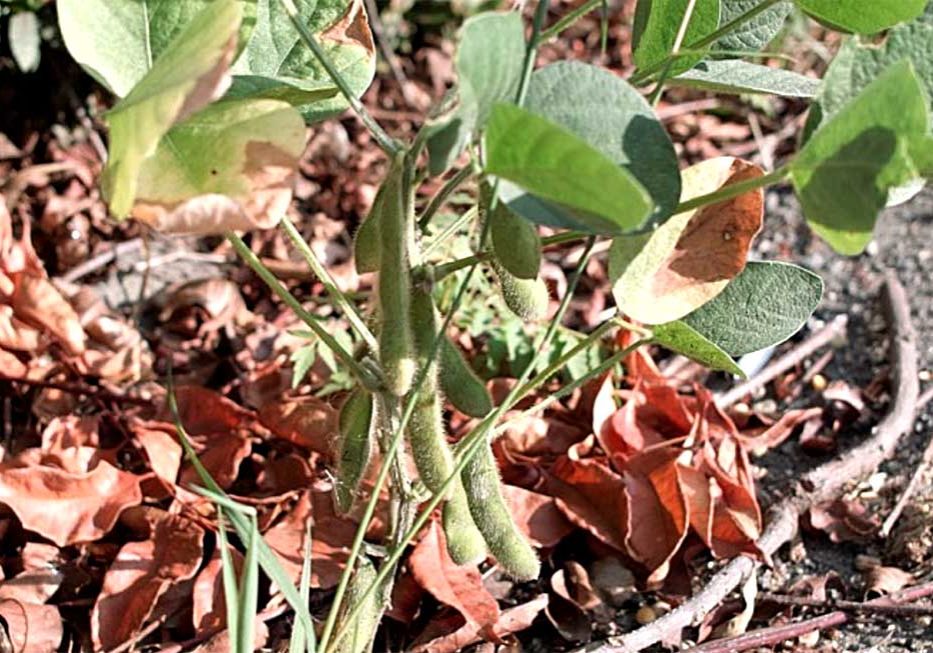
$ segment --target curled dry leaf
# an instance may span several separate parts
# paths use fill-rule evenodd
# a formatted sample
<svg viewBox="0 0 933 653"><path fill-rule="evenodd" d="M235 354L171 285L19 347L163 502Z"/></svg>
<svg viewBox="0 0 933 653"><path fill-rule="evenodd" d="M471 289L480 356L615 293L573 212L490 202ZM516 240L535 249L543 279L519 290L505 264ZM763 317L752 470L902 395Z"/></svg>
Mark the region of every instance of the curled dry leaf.
<svg viewBox="0 0 933 653"><path fill-rule="evenodd" d="M865 595L868 600L899 591L914 582L914 577L911 573L895 567L877 566L865 572Z"/></svg>
<svg viewBox="0 0 933 653"><path fill-rule="evenodd" d="M100 461L94 469L86 473L74 473L47 466L14 467L6 466L0 467L0 500L11 508L26 529L37 533L61 546L96 540L109 532L124 509L141 503L140 477L122 471L105 461Z"/></svg>
<svg viewBox="0 0 933 653"><path fill-rule="evenodd" d="M287 440L297 445L322 454L331 458L333 454L332 446L337 436L337 411L328 403L314 397L302 397L298 399L285 399L268 403L259 410L260 422L277 437Z"/></svg>
<svg viewBox="0 0 933 653"><path fill-rule="evenodd" d="M247 425L254 417L253 413L239 406L234 402L211 390L200 386L190 385L181 385L175 388L175 394L180 420L186 431L192 435L198 435L239 428ZM172 416L166 408L162 417L165 422L173 423Z"/></svg>
<svg viewBox="0 0 933 653"><path fill-rule="evenodd" d="M202 562L204 532L199 526L181 516L162 513L154 518L149 539L123 545L106 573L101 590L91 614L91 633L96 649L109 650L127 641L141 629L154 613L158 601L171 587L194 577Z"/></svg>
<svg viewBox="0 0 933 653"><path fill-rule="evenodd" d="M174 425L155 422L135 422L132 426L132 431L136 440L145 452L152 470L159 478L171 484L175 483L182 463L183 453L181 445L178 440Z"/></svg>
<svg viewBox="0 0 933 653"><path fill-rule="evenodd" d="M561 457L552 467L546 478L546 492L555 498L556 504L573 524L589 532L602 541L620 551L625 551L625 539L628 529L629 498L625 488L624 479L598 460L574 460L568 457Z"/></svg>
<svg viewBox="0 0 933 653"><path fill-rule="evenodd" d="M58 650L64 633L61 617L57 607L27 603L18 600L2 598L0 602L0 617L4 621L13 653L47 653Z"/></svg>
<svg viewBox="0 0 933 653"><path fill-rule="evenodd" d="M483 639L483 635L480 630L456 616L457 620L462 624L458 627L450 622L455 620L448 618L437 628L433 628L429 625L411 648L412 653L455 653ZM512 634L529 628L537 616L548 604L548 595L542 594L528 602L502 612L491 633L500 640ZM435 637L433 633L443 633Z"/></svg>
<svg viewBox="0 0 933 653"><path fill-rule="evenodd" d="M553 547L572 531L573 527L556 505L555 500L551 497L515 486L502 484L502 493L515 523L526 537L535 545L541 547Z"/></svg>
<svg viewBox="0 0 933 653"><path fill-rule="evenodd" d="M864 505L858 500L837 499L833 501L822 503L811 508L809 516L811 526L828 534L832 542L863 542L872 537L877 533L880 524L877 518L870 514Z"/></svg>
<svg viewBox="0 0 933 653"><path fill-rule="evenodd" d="M475 565L458 566L450 559L443 532L437 522L432 522L410 555L408 565L416 581L439 601L456 609L476 632L490 632L501 616L496 600L484 585L482 576Z"/></svg>
<svg viewBox="0 0 933 653"><path fill-rule="evenodd" d="M744 269L751 241L761 228L763 213L763 191L758 189L723 202L673 216L649 235L617 238L610 253L610 278L614 280L613 293L620 311L646 324L661 324L681 318L717 296L731 280ZM682 171L682 201L714 192L726 186L762 176L763 172L757 165L731 157L719 157L702 162Z"/></svg>

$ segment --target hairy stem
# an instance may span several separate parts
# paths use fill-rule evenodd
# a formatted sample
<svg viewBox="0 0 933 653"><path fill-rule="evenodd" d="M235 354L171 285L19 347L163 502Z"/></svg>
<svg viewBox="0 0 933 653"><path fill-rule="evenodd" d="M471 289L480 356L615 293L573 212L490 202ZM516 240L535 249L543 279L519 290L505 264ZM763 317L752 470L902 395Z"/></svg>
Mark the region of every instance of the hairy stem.
<svg viewBox="0 0 933 653"><path fill-rule="evenodd" d="M418 221L418 226L422 231L426 229L430 221L437 212L444 204L455 190L474 174L474 170L471 164L461 168L461 169L444 184L432 198L422 215Z"/></svg>
<svg viewBox="0 0 933 653"><path fill-rule="evenodd" d="M569 12L548 29L542 31L539 42L546 42L560 34L564 30L572 25L578 20L601 4L605 0L588 0Z"/></svg>
<svg viewBox="0 0 933 653"><path fill-rule="evenodd" d="M372 134L382 149L391 156L401 152L401 146L396 140L389 136L381 126L358 99L346 80L317 41L313 34L302 20L293 0L279 0L301 38L330 77L353 110Z"/></svg>
<svg viewBox="0 0 933 653"><path fill-rule="evenodd" d="M694 12L696 4L696 0L689 0L674 40L670 54L665 58L666 62L660 76L655 88L652 92L649 102L655 108L663 94L664 85L666 80L669 75L674 62L674 57L676 57L681 47Z"/></svg>
<svg viewBox="0 0 933 653"><path fill-rule="evenodd" d="M719 203L739 196L754 190L782 182L789 174L789 167L785 165L766 175L725 186L714 192L682 202L675 208L675 214L691 211L705 206Z"/></svg>
<svg viewBox="0 0 933 653"><path fill-rule="evenodd" d="M326 268L318 259L311 248L290 219L286 216L281 223L286 234L307 263L311 270L323 284L326 291L333 302L342 309L350 324L374 353L378 350L378 344L374 335L366 325L356 308L343 292L338 288L335 281Z"/></svg>
<svg viewBox="0 0 933 653"><path fill-rule="evenodd" d="M266 284L311 330L337 357L354 375L364 387L375 388L381 386L381 379L376 378L372 372L359 364L350 353L339 344L333 336L328 333L320 323L319 319L305 310L300 303L259 259L237 234L229 232L225 235L237 253Z"/></svg>

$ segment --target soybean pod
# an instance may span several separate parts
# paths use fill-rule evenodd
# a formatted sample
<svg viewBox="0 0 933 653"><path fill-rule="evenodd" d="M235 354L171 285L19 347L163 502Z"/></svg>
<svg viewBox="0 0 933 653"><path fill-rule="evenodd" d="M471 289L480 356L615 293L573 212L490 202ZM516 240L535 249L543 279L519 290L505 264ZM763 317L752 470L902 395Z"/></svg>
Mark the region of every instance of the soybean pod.
<svg viewBox="0 0 933 653"><path fill-rule="evenodd" d="M381 314L380 349L380 359L389 392L402 397L410 389L416 369L413 355L410 322L411 290L411 271L410 248L414 239L412 205L405 155L399 155L392 163L387 177L380 192L378 213L371 217L378 217L380 253L379 262L379 301Z"/></svg>
<svg viewBox="0 0 933 653"><path fill-rule="evenodd" d="M440 492L446 480L454 471L453 455L446 438L443 422L443 403L437 383L437 360L430 357L437 328L436 310L430 292L415 290L412 301L412 324L414 328L414 344L419 367L426 366L427 373L420 390L406 431L415 464L424 485L433 492ZM482 537L473 521L464 490L458 478L449 487L443 511L443 525L451 558L458 564L474 563L483 558L486 552Z"/></svg>
<svg viewBox="0 0 933 653"><path fill-rule="evenodd" d="M340 514L346 514L351 510L359 488L371 461L373 449L372 442L373 396L361 388L357 388L346 398L339 415L339 439L336 454L337 461L336 466L334 497L336 510Z"/></svg>
<svg viewBox="0 0 933 653"><path fill-rule="evenodd" d="M367 653L372 650L375 636L382 615L385 599L382 587L377 588L364 597L364 594L375 581L377 574L375 567L367 557L361 555L356 570L350 582L346 598L337 621L337 633L345 629L347 633L333 649L334 653ZM362 603L362 607L349 626L344 629L344 623L349 613Z"/></svg>
<svg viewBox="0 0 933 653"><path fill-rule="evenodd" d="M515 525L501 492L501 481L495 459L489 444L484 442L476 453L463 469L462 480L473 519L482 534L487 548L506 574L518 580L531 580L537 578L540 572L540 563L534 550Z"/></svg>
<svg viewBox="0 0 933 653"><path fill-rule="evenodd" d="M466 415L479 418L484 417L493 409L492 399L485 385L470 366L459 349L446 335L441 345L440 360L440 372L439 376L441 387L451 404Z"/></svg>

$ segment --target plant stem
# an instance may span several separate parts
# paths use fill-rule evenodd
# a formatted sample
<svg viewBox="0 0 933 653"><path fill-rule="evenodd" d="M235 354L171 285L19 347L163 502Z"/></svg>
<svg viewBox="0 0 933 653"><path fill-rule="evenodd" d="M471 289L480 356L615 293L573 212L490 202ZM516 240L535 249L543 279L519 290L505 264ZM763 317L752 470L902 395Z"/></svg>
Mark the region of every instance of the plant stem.
<svg viewBox="0 0 933 653"><path fill-rule="evenodd" d="M435 280L439 281L449 275L470 266L489 259L494 253L490 250L485 250L476 254L449 262L435 267ZM584 240L590 236L589 234L577 231L568 231L541 239L543 247L571 242L576 242Z"/></svg>
<svg viewBox="0 0 933 653"><path fill-rule="evenodd" d="M570 11L552 26L541 33L540 42L546 42L555 37L561 32L573 24L582 17L600 5L605 0L585 0L587 1Z"/></svg>
<svg viewBox="0 0 933 653"><path fill-rule="evenodd" d="M360 600L361 605L367 594L375 590L401 558L408 544L420 531L430 518L434 510L444 499L450 486L463 470L471 459L487 441L486 436L492 425L512 406L518 401L518 390L525 385L526 380L542 355L546 352L568 307L578 282L589 260L596 237L591 237L585 253L581 258L568 284L568 289L557 312L549 325L543 341L533 359L507 397L492 413L481 421L462 442L465 451L458 457L454 470L445 481L439 491L433 494L431 499L423 508L409 530L385 560L374 581ZM334 637L333 642L337 644L346 633L347 628L345 625ZM359 609L350 610L346 623L351 624Z"/></svg>
<svg viewBox="0 0 933 653"><path fill-rule="evenodd" d="M237 253L267 285L314 333L337 357L354 375L365 387L370 388L378 387L382 383L371 372L359 364L350 353L343 348L321 325L318 318L306 311L301 304L262 263L238 235L230 231L226 235Z"/></svg>
<svg viewBox="0 0 933 653"><path fill-rule="evenodd" d="M381 126L358 99L346 80L317 41L315 37L302 20L295 5L293 0L279 0L301 38L330 77L347 101L350 107L358 116L367 128L373 135L382 150L391 156L396 155L401 152L401 146L396 140L389 136Z"/></svg>
<svg viewBox="0 0 933 653"><path fill-rule="evenodd" d="M730 22L704 37L687 45L687 50L697 50L716 41L783 0L764 0L759 4L755 6L747 12L738 16ZM667 65L672 57L668 57L635 73L628 81L632 84L640 84L646 82L657 72Z"/></svg>
<svg viewBox="0 0 933 653"><path fill-rule="evenodd" d="M440 233L432 239L422 251L422 261L427 260L428 256L432 253L449 238L455 234L468 222L474 219L478 212L477 206L473 206L468 210L454 220Z"/></svg>
<svg viewBox="0 0 933 653"><path fill-rule="evenodd" d="M424 231L432 218L443 205L454 191L463 183L473 175L474 171L472 165L467 165L462 168L442 186L432 198L419 220L418 225L419 229Z"/></svg>
<svg viewBox="0 0 933 653"><path fill-rule="evenodd" d="M674 59L680 51L684 39L696 5L696 0L688 0L687 6L675 37L671 52L665 59L665 64L655 88L652 92L649 102L655 108L663 94L664 84L671 70L674 63Z"/></svg>
<svg viewBox="0 0 933 653"><path fill-rule="evenodd" d="M353 304L337 286L333 278L319 260L289 217L284 217L281 223L286 234L306 261L311 270L323 284L326 291L333 302L342 309L351 325L370 348L374 352L378 351L378 344L373 334L367 326Z"/></svg>
<svg viewBox="0 0 933 653"><path fill-rule="evenodd" d="M725 186L714 192L682 202L676 207L674 214L688 212L709 205L729 200L751 191L782 182L789 174L789 167L785 165L766 175Z"/></svg>

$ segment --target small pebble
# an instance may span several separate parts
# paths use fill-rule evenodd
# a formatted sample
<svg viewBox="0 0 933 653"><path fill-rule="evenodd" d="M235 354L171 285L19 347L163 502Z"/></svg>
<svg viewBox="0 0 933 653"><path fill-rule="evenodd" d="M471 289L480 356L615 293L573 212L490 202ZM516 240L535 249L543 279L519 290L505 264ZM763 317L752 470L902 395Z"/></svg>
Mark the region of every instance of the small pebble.
<svg viewBox="0 0 933 653"><path fill-rule="evenodd" d="M918 377L920 381L925 382L930 381L933 376L933 372L928 369L923 369L918 373Z"/></svg>
<svg viewBox="0 0 933 653"><path fill-rule="evenodd" d="M820 630L815 630L802 636L798 637L798 641L801 646L811 648L815 647L819 641L820 637Z"/></svg>
<svg viewBox="0 0 933 653"><path fill-rule="evenodd" d="M635 619L638 624L642 625L646 625L656 620L658 616L654 609L650 606L643 606L635 613Z"/></svg>
<svg viewBox="0 0 933 653"><path fill-rule="evenodd" d="M811 382L811 386L815 391L820 392L824 391L828 384L828 380L824 375L817 373L812 377Z"/></svg>

